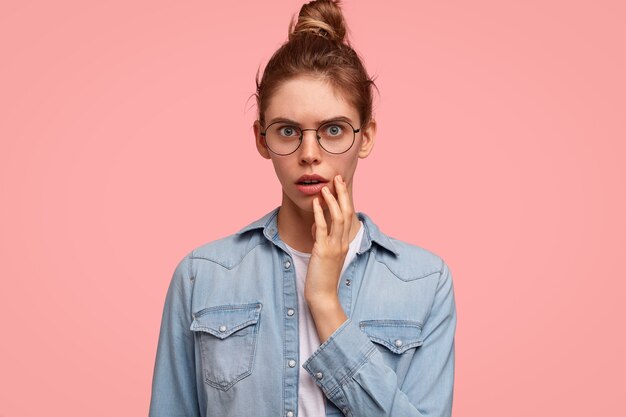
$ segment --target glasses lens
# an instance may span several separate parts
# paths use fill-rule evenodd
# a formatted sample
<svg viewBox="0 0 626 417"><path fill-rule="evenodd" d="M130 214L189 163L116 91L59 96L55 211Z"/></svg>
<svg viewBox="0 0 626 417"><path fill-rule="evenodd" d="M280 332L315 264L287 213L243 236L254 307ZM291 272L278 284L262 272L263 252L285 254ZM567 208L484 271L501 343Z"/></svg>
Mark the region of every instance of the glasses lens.
<svg viewBox="0 0 626 417"><path fill-rule="evenodd" d="M343 121L332 121L334 122L329 122L319 127L318 132L320 144L325 150L331 153L342 153L347 151L353 144L355 137L354 131L351 125Z"/></svg>
<svg viewBox="0 0 626 417"><path fill-rule="evenodd" d="M265 138L266 136L266 142L271 151L277 154L287 155L293 152L299 147L301 132L297 126L290 125L285 123L280 122L272 124L267 128Z"/></svg>
<svg viewBox="0 0 626 417"><path fill-rule="evenodd" d="M316 132L319 143L324 150L330 153L337 154L344 153L352 147L355 139L355 133L353 128L349 123L342 121L332 121L324 124L319 127ZM275 122L267 127L265 134L266 144L273 153L281 155L287 155L296 151L301 144L302 130L297 126L282 122Z"/></svg>

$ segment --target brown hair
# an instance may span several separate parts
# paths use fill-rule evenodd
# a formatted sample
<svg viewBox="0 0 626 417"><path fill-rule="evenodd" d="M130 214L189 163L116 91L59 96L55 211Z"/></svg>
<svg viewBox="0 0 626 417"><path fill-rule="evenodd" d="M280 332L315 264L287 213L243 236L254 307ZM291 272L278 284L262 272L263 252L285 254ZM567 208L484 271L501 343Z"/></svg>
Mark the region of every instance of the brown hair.
<svg viewBox="0 0 626 417"><path fill-rule="evenodd" d="M372 87L375 87L374 81L369 77L361 60L346 38L347 26L341 10L339 0L315 0L303 5L296 22L292 20L289 26L289 39L273 55L267 64L260 80L258 71L256 78L256 96L260 123L264 125L264 114L271 97L282 82L304 75L308 75L322 78L343 94L358 111L362 127L372 119Z"/></svg>

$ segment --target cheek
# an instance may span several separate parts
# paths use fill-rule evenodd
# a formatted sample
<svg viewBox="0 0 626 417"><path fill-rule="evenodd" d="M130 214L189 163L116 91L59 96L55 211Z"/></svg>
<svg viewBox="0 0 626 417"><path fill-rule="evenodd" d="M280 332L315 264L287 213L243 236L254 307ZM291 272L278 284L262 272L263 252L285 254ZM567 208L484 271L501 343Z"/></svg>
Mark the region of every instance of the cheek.
<svg viewBox="0 0 626 417"><path fill-rule="evenodd" d="M341 174L345 180L351 180L353 176L357 166L358 159L356 155L351 155L341 159L336 166L336 172Z"/></svg>
<svg viewBox="0 0 626 417"><path fill-rule="evenodd" d="M288 165L284 163L284 161L272 158L272 161L275 172L281 184L285 181L287 181L288 173Z"/></svg>

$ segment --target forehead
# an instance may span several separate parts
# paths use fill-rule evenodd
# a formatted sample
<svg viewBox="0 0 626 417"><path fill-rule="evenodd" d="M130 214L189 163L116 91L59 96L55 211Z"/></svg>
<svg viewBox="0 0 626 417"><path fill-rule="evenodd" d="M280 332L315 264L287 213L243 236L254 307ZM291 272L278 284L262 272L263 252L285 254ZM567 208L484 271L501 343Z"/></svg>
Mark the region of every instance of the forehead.
<svg viewBox="0 0 626 417"><path fill-rule="evenodd" d="M297 121L301 123L319 123L324 120L341 116L349 118L353 122L358 122L358 113L356 109L343 94L329 83L322 79L310 77L299 77L282 82L270 99L265 114L265 120L269 123L276 118L284 118Z"/></svg>

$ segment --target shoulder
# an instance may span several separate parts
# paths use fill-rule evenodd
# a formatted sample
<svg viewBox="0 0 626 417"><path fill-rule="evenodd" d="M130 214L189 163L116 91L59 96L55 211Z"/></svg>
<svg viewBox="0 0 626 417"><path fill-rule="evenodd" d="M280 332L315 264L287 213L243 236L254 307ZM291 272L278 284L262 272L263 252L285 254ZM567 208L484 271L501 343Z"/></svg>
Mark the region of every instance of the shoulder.
<svg viewBox="0 0 626 417"><path fill-rule="evenodd" d="M412 281L436 275L441 275L446 268L443 259L435 253L420 246L397 239L387 235L381 231L375 223L365 213L359 213L359 217L365 224L368 234L368 239L377 243L379 248L375 252L375 257L376 261L383 264L398 278L404 281Z"/></svg>
<svg viewBox="0 0 626 417"><path fill-rule="evenodd" d="M205 261L217 264L225 268L230 269L239 264L245 256L259 246L268 243L267 239L263 239L263 234L258 231L252 231L241 234L234 234L206 243L195 248L187 255L192 262L200 262Z"/></svg>
<svg viewBox="0 0 626 417"><path fill-rule="evenodd" d="M265 238L264 234L266 227L271 231L276 229L276 216L278 209L276 208L257 220L249 224L235 233L203 244L193 249L187 256L191 262L208 262L216 264L228 269L231 269L240 263L245 256L260 246L265 245L271 242Z"/></svg>
<svg viewBox="0 0 626 417"><path fill-rule="evenodd" d="M440 276L444 270L445 264L442 258L431 251L419 246L390 237L388 238L393 245L396 253L388 251L376 251L376 260L382 263L395 275L400 279L404 281L411 281L424 278L435 275Z"/></svg>

